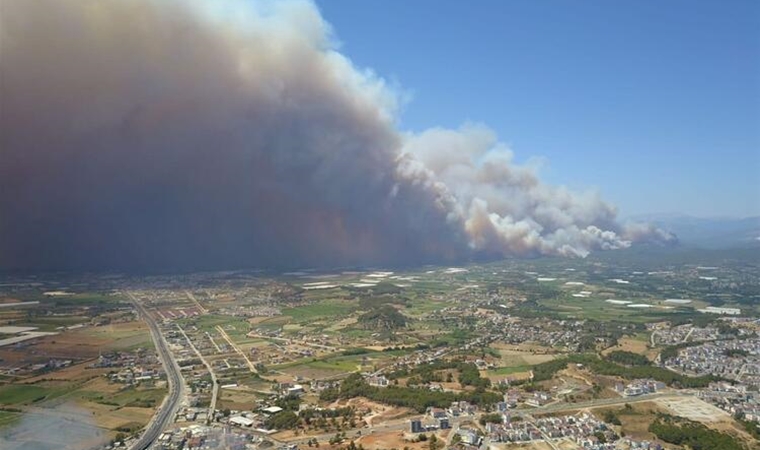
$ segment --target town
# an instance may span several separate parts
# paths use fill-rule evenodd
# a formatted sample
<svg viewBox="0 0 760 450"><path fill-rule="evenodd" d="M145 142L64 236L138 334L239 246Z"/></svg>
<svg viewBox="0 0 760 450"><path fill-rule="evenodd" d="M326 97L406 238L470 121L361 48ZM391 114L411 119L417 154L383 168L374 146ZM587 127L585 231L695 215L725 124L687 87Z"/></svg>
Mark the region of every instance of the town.
<svg viewBox="0 0 760 450"><path fill-rule="evenodd" d="M703 270L690 265L627 269L606 262L549 260L408 270L355 270L330 273L306 271L279 274L238 272L140 278L96 276L50 280L11 278L2 283L0 367L0 442L10 445L36 440L34 419L94 437L70 449L294 449L299 448L364 449L676 449L689 444L672 442L671 435L693 429L728 448L751 449L760 435L760 325L757 302L760 282L743 263L710 270L716 280L701 280ZM719 290L721 308L736 308L740 314L709 312Z"/></svg>

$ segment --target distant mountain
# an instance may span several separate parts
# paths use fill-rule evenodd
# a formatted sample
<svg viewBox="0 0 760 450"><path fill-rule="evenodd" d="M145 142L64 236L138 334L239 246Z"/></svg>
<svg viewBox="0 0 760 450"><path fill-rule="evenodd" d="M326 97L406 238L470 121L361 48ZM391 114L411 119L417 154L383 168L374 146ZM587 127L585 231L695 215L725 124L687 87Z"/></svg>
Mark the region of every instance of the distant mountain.
<svg viewBox="0 0 760 450"><path fill-rule="evenodd" d="M631 217L630 220L638 222L649 222L676 234L681 245L713 249L743 247L760 247L760 216L737 219L733 218L700 218L682 215L651 214Z"/></svg>

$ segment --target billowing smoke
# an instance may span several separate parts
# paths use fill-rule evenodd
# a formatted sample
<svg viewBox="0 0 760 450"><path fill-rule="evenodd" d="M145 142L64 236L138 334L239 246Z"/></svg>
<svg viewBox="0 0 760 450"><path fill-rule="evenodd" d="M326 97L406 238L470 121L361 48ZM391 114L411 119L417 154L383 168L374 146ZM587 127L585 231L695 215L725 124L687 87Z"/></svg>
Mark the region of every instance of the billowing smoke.
<svg viewBox="0 0 760 450"><path fill-rule="evenodd" d="M485 127L466 126L458 130L432 129L419 134L404 134L394 127L399 95L372 71L357 68L336 49L330 27L309 1L260 2L163 0L101 1L12 0L3 2L0 18L0 268L71 269L190 269L227 267L413 263L511 255L584 255L593 250L623 248L635 240L671 237L644 225L629 230L615 223L615 210L593 194L578 194L542 183L532 169L511 163L511 152Z"/></svg>

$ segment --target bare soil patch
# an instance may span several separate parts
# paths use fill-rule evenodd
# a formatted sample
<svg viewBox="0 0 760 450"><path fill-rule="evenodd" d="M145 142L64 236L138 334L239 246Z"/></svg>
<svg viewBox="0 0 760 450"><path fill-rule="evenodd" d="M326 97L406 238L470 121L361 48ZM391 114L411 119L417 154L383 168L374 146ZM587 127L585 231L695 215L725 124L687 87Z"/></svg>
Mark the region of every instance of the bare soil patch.
<svg viewBox="0 0 760 450"><path fill-rule="evenodd" d="M626 351L638 354L643 355L652 360L654 359L659 351L656 349L649 348L647 342L637 339L629 337L623 337L618 340L617 345L604 350L602 353L606 355L614 351Z"/></svg>
<svg viewBox="0 0 760 450"><path fill-rule="evenodd" d="M93 362L87 361L82 363L70 366L56 371L43 374L24 380L25 383L34 383L45 380L46 381L55 381L78 382L94 379L108 372L109 369L99 368L101 369L91 368L87 367Z"/></svg>
<svg viewBox="0 0 760 450"><path fill-rule="evenodd" d="M429 447L429 442L412 442L407 440L407 436L404 432L398 431L392 431L383 433L376 433L365 435L354 442L362 444L365 449L374 450L385 450L393 448L401 449L407 447L414 450L427 450ZM445 441L447 432L443 432L435 433L439 440ZM428 433L428 438L429 436L433 433Z"/></svg>
<svg viewBox="0 0 760 450"><path fill-rule="evenodd" d="M728 413L695 397L685 397L681 398L664 398L656 400L659 405L668 410L672 414L692 420L707 424L715 422L726 421L730 421L731 417Z"/></svg>

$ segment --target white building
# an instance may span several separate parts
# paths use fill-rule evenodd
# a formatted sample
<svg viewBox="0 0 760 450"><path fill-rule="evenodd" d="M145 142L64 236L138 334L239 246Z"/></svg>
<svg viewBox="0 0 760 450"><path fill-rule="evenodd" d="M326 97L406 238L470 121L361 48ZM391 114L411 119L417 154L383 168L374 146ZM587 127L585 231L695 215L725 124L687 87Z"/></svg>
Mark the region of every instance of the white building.
<svg viewBox="0 0 760 450"><path fill-rule="evenodd" d="M230 417L229 421L231 424L243 427L250 427L254 423L253 420L245 417L240 416Z"/></svg>

